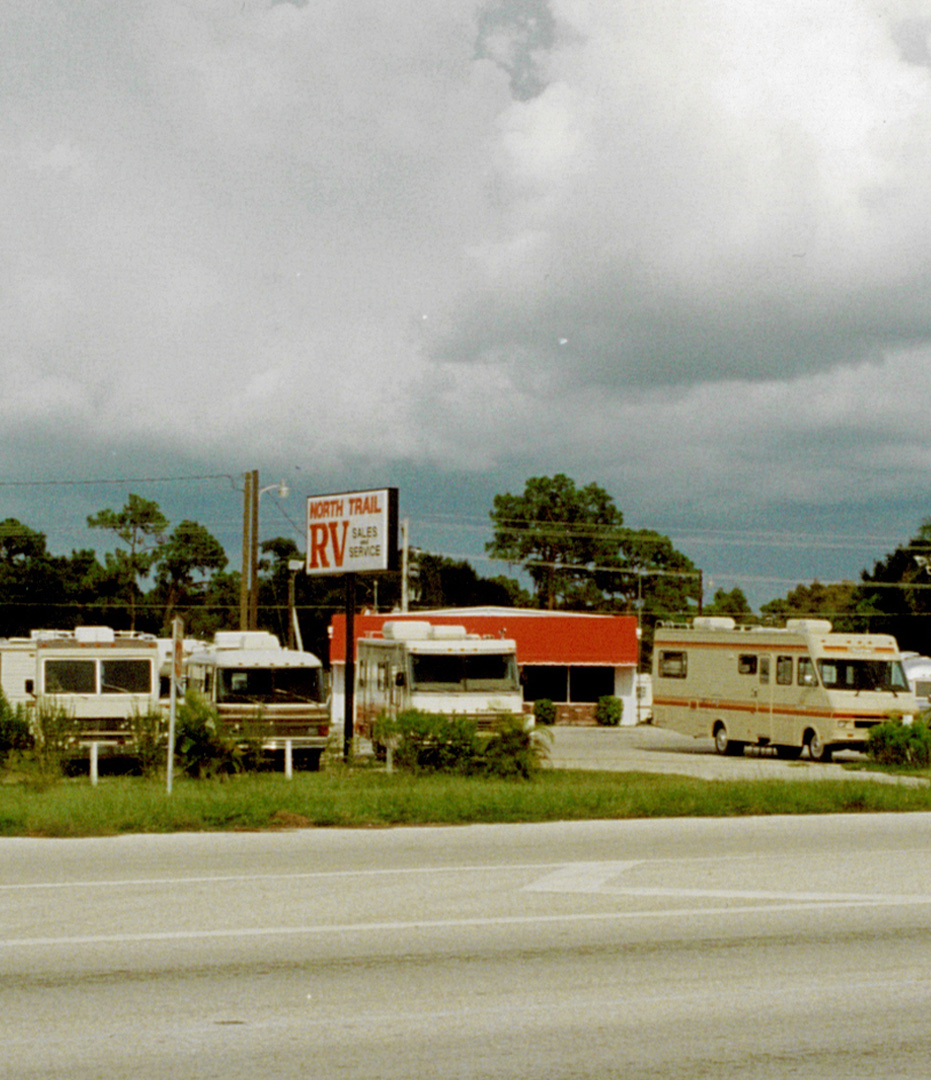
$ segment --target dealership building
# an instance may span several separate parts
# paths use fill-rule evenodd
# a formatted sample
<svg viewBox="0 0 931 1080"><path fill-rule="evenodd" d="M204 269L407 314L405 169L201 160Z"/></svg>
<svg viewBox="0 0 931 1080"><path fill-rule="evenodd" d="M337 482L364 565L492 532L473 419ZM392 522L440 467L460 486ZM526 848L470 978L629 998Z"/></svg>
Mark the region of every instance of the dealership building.
<svg viewBox="0 0 931 1080"><path fill-rule="evenodd" d="M353 621L355 641L367 636L381 636L383 623L407 620L426 621L436 625L462 625L470 635L514 639L522 678L525 709L538 699L550 699L557 705L557 723L594 724L596 704L601 696L612 695L623 701L623 725L633 725L647 718L638 699L639 632L635 616L561 612L514 608L488 607L441 609L404 613L356 614ZM332 617L330 628L330 663L332 686L332 721L335 726L343 723L345 699L346 619L342 613Z"/></svg>

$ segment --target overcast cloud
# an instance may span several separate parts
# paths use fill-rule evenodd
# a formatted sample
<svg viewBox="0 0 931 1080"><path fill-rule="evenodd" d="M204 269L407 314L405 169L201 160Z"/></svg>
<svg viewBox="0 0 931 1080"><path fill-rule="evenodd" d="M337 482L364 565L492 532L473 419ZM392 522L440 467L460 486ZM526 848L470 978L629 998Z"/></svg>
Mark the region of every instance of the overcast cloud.
<svg viewBox="0 0 931 1080"><path fill-rule="evenodd" d="M926 382L931 349L931 0L688 0L606 4L597 0L355 0L83 0L20 0L0 6L0 366L0 474L20 480L72 475L77 467L116 477L125 455L209 471L282 470L307 462L349 488L358 476L419 476L419 505L456 513L456 493L443 489L443 476L478 476L489 490L518 490L528 475L559 471L607 486L632 523L677 530L693 511L738 528L767 518L870 506L873 533L914 526L931 512ZM809 575L831 576L814 560Z"/></svg>

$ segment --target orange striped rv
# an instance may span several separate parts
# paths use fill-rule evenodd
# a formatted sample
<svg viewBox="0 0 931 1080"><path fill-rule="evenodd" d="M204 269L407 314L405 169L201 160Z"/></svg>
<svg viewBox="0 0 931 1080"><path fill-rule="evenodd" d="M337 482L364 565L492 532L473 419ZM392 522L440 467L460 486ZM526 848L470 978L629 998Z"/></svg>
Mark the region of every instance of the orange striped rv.
<svg viewBox="0 0 931 1080"><path fill-rule="evenodd" d="M659 625L655 632L653 660L653 725L696 737L712 737L718 753L738 755L748 746L773 747L780 757L795 759L806 749L811 760L828 762L838 749L864 749L869 728L895 715L910 723L919 708L907 681L896 639L888 635L833 632L829 620L788 620L784 628L758 627L738 628L730 617L698 617L689 626Z"/></svg>

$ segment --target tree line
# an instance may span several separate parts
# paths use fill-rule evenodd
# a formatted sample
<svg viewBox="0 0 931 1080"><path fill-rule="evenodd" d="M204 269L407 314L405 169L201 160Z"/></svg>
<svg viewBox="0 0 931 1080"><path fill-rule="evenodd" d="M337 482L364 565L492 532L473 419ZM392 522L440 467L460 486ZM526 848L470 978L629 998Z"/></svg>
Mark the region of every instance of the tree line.
<svg viewBox="0 0 931 1080"><path fill-rule="evenodd" d="M838 630L894 633L903 649L924 652L931 611L931 518L923 524L913 538L862 572L858 583L801 585L753 613L741 589L720 590L703 606L701 570L665 536L653 530L628 528L612 496L597 483L580 486L564 474L528 478L522 493L495 495L490 515L492 538L486 545L488 555L508 565L509 573L482 578L468 562L419 551L411 559L411 598L413 608L502 606L638 614L648 654L652 627L660 619L685 620L699 613L731 615L740 623L781 622L790 617L828 617ZM105 508L86 518L89 529L111 534L117 543L101 560L89 547L59 557L48 552L45 535L10 517L0 523L0 636L24 636L37 627L68 628L93 623L166 635L175 614L183 616L189 636L210 637L216 630L234 628L239 622L240 572L231 568L222 544L201 524L187 518L172 527L156 502L131 493L120 509ZM326 657L330 616L345 606L344 584L339 578L313 578L290 570L288 563L303 556L293 539L275 536L260 543L258 625L287 639L291 588L305 647ZM357 578L359 609L393 610L401 603L400 575ZM512 572L523 572L526 588Z"/></svg>

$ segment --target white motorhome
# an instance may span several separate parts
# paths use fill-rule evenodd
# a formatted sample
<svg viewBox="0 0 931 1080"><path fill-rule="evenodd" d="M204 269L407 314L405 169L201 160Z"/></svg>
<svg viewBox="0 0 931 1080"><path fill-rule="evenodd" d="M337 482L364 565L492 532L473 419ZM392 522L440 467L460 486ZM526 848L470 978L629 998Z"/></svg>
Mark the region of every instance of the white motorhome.
<svg viewBox="0 0 931 1080"><path fill-rule="evenodd" d="M463 626L434 624L420 620L385 622L381 635L359 639L355 673L356 733L368 738L374 723L382 715L394 717L410 709L441 715L465 715L475 720L480 729L486 729L504 715L523 715L523 699L514 640L468 634Z"/></svg>
<svg viewBox="0 0 931 1080"><path fill-rule="evenodd" d="M923 712L931 708L931 657L926 656L911 652L902 653L902 662L906 677L912 690L916 697L919 711Z"/></svg>
<svg viewBox="0 0 931 1080"><path fill-rule="evenodd" d="M653 664L653 724L695 737L712 737L719 754L741 754L747 745L773 746L781 757L798 758L806 747L812 760L827 761L838 749L864 749L869 728L897 714L909 721L918 710L915 696L908 684L895 638L880 634L835 633L827 620L788 620L785 628L738 628L730 617L696 618L691 626L660 626L655 630Z"/></svg>
<svg viewBox="0 0 931 1080"><path fill-rule="evenodd" d="M149 635L118 631L102 626L85 626L72 630L33 630L29 638L0 639L0 686L10 704L22 704L33 710L42 701L64 709L74 720L75 738L80 745L93 742L122 746L132 741L130 719L135 714L141 715L159 708L158 685L159 652L156 639Z"/></svg>
<svg viewBox="0 0 931 1080"><path fill-rule="evenodd" d="M212 643L189 654L183 665L188 686L200 692L217 709L220 719L228 731L259 738L265 750L283 750L289 743L297 755L313 768L318 765L329 734L329 710L322 664L315 654L283 648L275 635L262 631L217 632Z"/></svg>

